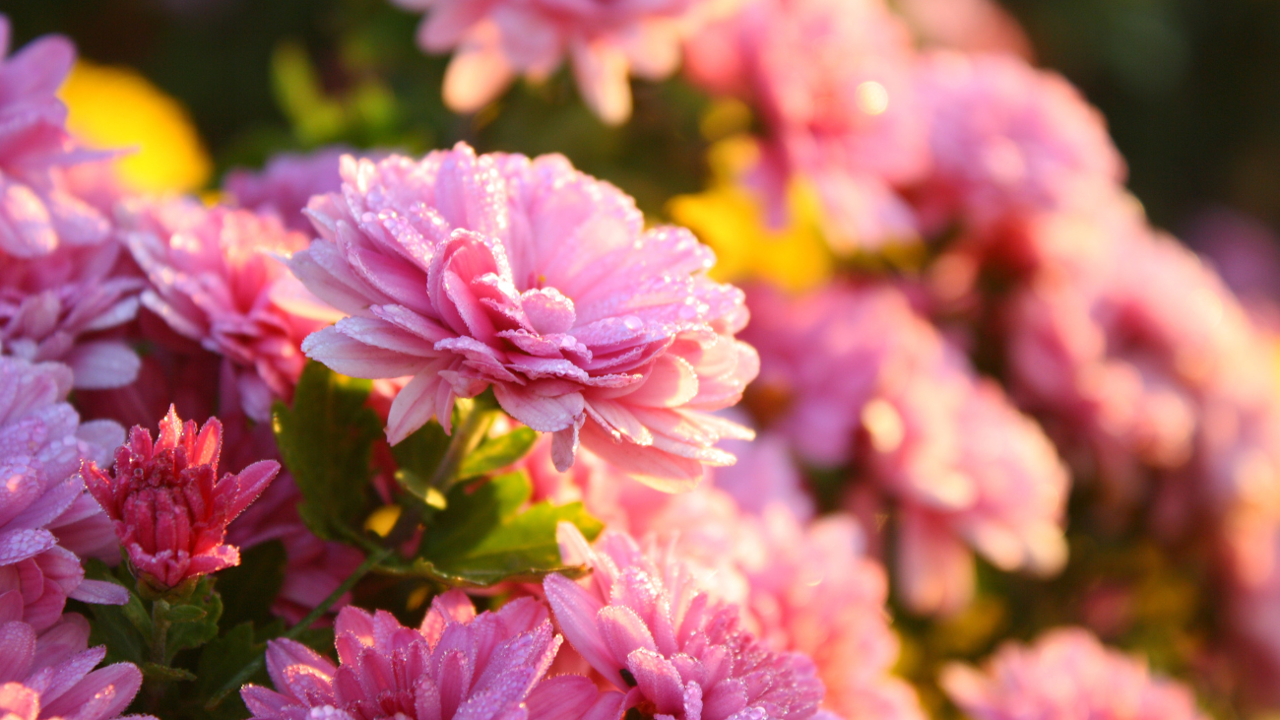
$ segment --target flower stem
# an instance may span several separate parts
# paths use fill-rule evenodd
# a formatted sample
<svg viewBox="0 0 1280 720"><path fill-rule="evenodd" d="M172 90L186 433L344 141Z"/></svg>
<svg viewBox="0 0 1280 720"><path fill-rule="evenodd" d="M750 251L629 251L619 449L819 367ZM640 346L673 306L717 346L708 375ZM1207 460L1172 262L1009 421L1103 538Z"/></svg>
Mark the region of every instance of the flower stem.
<svg viewBox="0 0 1280 720"><path fill-rule="evenodd" d="M361 578L393 553L392 549L384 548L370 554L358 568L336 589L298 623L279 637L293 640L300 636L317 620L321 617L345 594L350 591ZM261 669L265 661L265 655L258 655L230 680L211 698L205 703L205 709L211 711L217 708L225 698L246 682Z"/></svg>
<svg viewBox="0 0 1280 720"><path fill-rule="evenodd" d="M470 401L470 408L466 410L460 426L455 429L445 454L430 481L430 485L446 495L456 481L457 472L463 461L478 445L487 433L497 415L497 411L480 398Z"/></svg>
<svg viewBox="0 0 1280 720"><path fill-rule="evenodd" d="M168 666L166 655L167 647L167 632L171 624L168 616L169 604L165 599L156 599L152 605L152 632L150 652L152 662L161 666Z"/></svg>

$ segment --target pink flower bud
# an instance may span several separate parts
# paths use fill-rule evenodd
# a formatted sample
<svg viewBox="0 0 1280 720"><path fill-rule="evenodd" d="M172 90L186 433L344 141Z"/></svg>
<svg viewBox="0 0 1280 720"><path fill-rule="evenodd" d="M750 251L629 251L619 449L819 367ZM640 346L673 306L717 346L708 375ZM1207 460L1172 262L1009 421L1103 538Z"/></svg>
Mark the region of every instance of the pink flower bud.
<svg viewBox="0 0 1280 720"><path fill-rule="evenodd" d="M106 472L90 461L82 470L88 488L113 521L115 532L127 553L135 575L156 590L165 591L193 578L240 564L238 548L224 543L226 526L263 492L281 467L271 459L253 463L237 474L228 473L215 482L223 428L217 418L210 418L201 429L193 421L181 422L172 406L160 425L160 435L154 445L149 431L137 425L131 429L128 443L117 449L115 467Z"/></svg>

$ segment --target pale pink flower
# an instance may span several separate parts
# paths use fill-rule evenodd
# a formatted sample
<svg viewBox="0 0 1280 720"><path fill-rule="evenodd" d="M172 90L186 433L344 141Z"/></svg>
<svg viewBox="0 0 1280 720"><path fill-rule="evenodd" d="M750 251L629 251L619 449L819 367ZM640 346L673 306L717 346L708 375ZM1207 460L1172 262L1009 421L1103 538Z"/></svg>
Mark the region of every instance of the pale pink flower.
<svg viewBox="0 0 1280 720"><path fill-rule="evenodd" d="M937 51L921 63L919 86L930 110L932 170L917 199L927 230L942 230L958 216L970 226L981 231L1010 217L1031 212L1087 207L1114 194L1125 176L1124 162L1112 144L1101 113L1088 104L1068 82L1058 75L1036 70L1019 58L999 55L964 55Z"/></svg>
<svg viewBox="0 0 1280 720"><path fill-rule="evenodd" d="M300 643L283 639L269 642L266 665L276 691L249 684L240 691L249 710L256 720L299 720L322 717L338 720L453 720L515 720L535 715L524 704L532 689L542 680L562 641L553 632L545 607L532 598L515 599L498 610L477 614L470 600L457 589L436 597L420 628L405 628L390 614L379 610L375 615L350 606L340 611L335 626L338 666Z"/></svg>
<svg viewBox="0 0 1280 720"><path fill-rule="evenodd" d="M32 258L46 255L59 247L93 245L105 241L111 228L108 221L96 210L61 187L53 170L101 156L77 149L65 127L67 109L55 94L73 65L76 53L70 41L60 36L42 37L7 59L11 36L8 18L0 14L0 259L7 263L16 258Z"/></svg>
<svg viewBox="0 0 1280 720"><path fill-rule="evenodd" d="M452 151L430 153L422 162L394 156L378 163L343 160L344 192L313 200L309 211L321 237L291 259L291 267L308 289L349 317L306 338L304 352L340 373L365 378L413 377L391 404L386 435L394 445L435 416L448 430L455 397L474 397L490 387L504 411L536 431L554 433L553 457L560 470L571 466L579 443L620 468L668 488L687 487L701 476L704 464L729 464L734 458L713 446L720 438L749 437L750 431L707 412L734 404L758 369L755 350L733 338L747 320L741 291L706 277L714 256L686 230L667 226L648 230L632 200L612 186L577 172L561 156L478 155L461 143Z"/></svg>
<svg viewBox="0 0 1280 720"><path fill-rule="evenodd" d="M1033 52L1030 40L1016 19L997 0L899 0L894 7L910 25L914 33L925 46L943 48L969 53L1004 53L1032 60Z"/></svg>
<svg viewBox="0 0 1280 720"><path fill-rule="evenodd" d="M987 663L984 671L957 664L946 667L939 682L965 714L977 720L1019 720L1032 717L1048 720L1073 720L1086 717L1101 720L1206 720L1208 716L1198 711L1193 693L1180 683L1152 674L1144 661L1108 649L1087 631L1074 627L1048 632L1030 647L1008 642Z"/></svg>
<svg viewBox="0 0 1280 720"><path fill-rule="evenodd" d="M74 370L73 386L79 389L103 389L121 387L134 381L139 368L139 358L124 341L104 333L117 329L134 318L138 305L136 293L143 283L137 278L117 274L116 269L121 257L121 247L113 241L90 246L61 247L36 258L4 258L0 266L0 353L36 362L59 360Z"/></svg>
<svg viewBox="0 0 1280 720"><path fill-rule="evenodd" d="M340 317L309 295L279 258L306 247L308 240L304 234L286 229L276 217L220 207L208 209L178 200L167 207L133 207L134 218L126 223L125 239L134 259L147 276L151 286L140 295L142 304L164 320L177 333L224 357L234 370L234 381L243 410L258 423L268 421L274 400L291 401L293 389L307 360L299 347L306 336Z"/></svg>
<svg viewBox="0 0 1280 720"><path fill-rule="evenodd" d="M898 563L904 600L917 611L939 612L958 609L972 596L972 548L1001 569L1053 574L1064 564L1066 549L1061 527L1070 477L1041 428L1013 408L996 385L976 378L966 359L911 308L904 294L891 286L852 289L835 287L790 300L763 288L749 295L754 320L743 336L756 339L762 350L760 397L783 408L770 422L769 431L785 437L803 460L821 467L851 466L855 478L849 503L862 509L893 503L898 514Z"/></svg>
<svg viewBox="0 0 1280 720"><path fill-rule="evenodd" d="M87 649L90 627L79 615L66 615L59 625L40 633L27 623L11 620L4 604L0 601L0 687L0 716L14 720L109 720L120 717L140 688L142 679L139 669L128 663L119 663L92 670L106 655L106 646ZM155 720L144 716L129 716L137 720Z"/></svg>
<svg viewBox="0 0 1280 720"><path fill-rule="evenodd" d="M814 184L824 204L827 235L841 249L912 239L918 235L912 210L894 189L921 179L929 164L927 113L918 96L914 79L915 58L909 31L881 0L752 0L727 19L711 24L689 42L686 51L691 78L713 92L733 94L749 102L760 113L766 129L762 158L747 180L762 192L776 219L785 207L789 181L798 174Z"/></svg>
<svg viewBox="0 0 1280 720"><path fill-rule="evenodd" d="M6 480L0 487L0 603L15 601L20 612L15 616L41 631L57 622L68 597L88 602L120 604L127 598L122 589L110 583L86 580L78 555L110 559L119 553L108 521L76 475L82 460L105 461L124 435L120 427L106 420L83 424L65 399L70 388L70 371L64 366L49 363L36 365L10 358L0 358L0 476Z"/></svg>
<svg viewBox="0 0 1280 720"><path fill-rule="evenodd" d="M642 714L690 720L724 720L731 717L762 717L795 720L814 717L825 691L812 662L801 654L776 652L738 626L738 607L714 601L697 587L685 566L675 556L647 556L630 536L608 530L593 549L574 526L562 522L559 531L565 561L589 565L593 572L585 586L557 574L544 580L545 592L563 636L613 688L599 692L590 681L577 688L564 687L562 704L590 708L590 717L620 717L634 707Z"/></svg>
<svg viewBox="0 0 1280 720"><path fill-rule="evenodd" d="M224 189L237 206L265 214L275 214L288 229L308 234L312 232L312 225L303 213L311 197L340 191L342 182L339 170L341 156L353 153L351 149L340 146L332 146L305 153L280 153L273 156L260 172L237 168L228 174L223 184Z"/></svg>
<svg viewBox="0 0 1280 720"><path fill-rule="evenodd" d="M731 0L394 0L405 9L428 12L418 31L418 44L429 53L455 52L444 77L444 103L457 112L474 112L500 95L519 74L535 80L548 77L568 55L571 61L575 78L585 103L608 124L620 124L630 116L632 107L629 74L655 81L671 75L679 64L681 42L707 17L720 12L720 6L733 4Z"/></svg>
<svg viewBox="0 0 1280 720"><path fill-rule="evenodd" d="M224 543L227 525L256 499L276 475L281 465L273 460L260 460L235 474L227 473L217 481L217 466L222 447L221 422L211 417L201 429L194 421L182 422L172 408L161 422L158 441L153 442L149 431L137 425L130 430L129 442L116 450L114 468L104 471L94 462L86 463L82 472L91 493L113 521L115 532L127 553L133 572L157 591L166 591L192 579L239 564L238 548Z"/></svg>

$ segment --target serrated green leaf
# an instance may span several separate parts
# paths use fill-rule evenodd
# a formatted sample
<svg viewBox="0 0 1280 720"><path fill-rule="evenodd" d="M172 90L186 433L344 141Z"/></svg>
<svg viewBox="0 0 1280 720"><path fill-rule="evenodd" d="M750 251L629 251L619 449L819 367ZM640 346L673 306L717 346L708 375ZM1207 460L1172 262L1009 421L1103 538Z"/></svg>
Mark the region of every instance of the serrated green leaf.
<svg viewBox="0 0 1280 720"><path fill-rule="evenodd" d="M170 664L178 652L198 647L216 638L218 634L218 623L222 613L222 603L219 594L214 590L212 578L207 577L202 579L191 596L183 601L181 605L174 605L162 614L172 623L167 632L165 659L166 664Z"/></svg>
<svg viewBox="0 0 1280 720"><path fill-rule="evenodd" d="M539 433L527 427L520 427L510 432L500 436L486 439L470 454L462 461L458 474L458 479L465 480L481 476L506 467L519 460L527 454L537 440Z"/></svg>
<svg viewBox="0 0 1280 720"><path fill-rule="evenodd" d="M285 548L279 540L272 540L241 551L241 564L218 572L217 588L223 603L223 614L219 624L225 630L249 620L259 627L272 622L273 618L270 611L272 600L278 595L284 580L284 569L287 559Z"/></svg>
<svg viewBox="0 0 1280 720"><path fill-rule="evenodd" d="M184 669L164 666L151 662L143 662L138 666L147 681L170 682L188 681L197 679L196 675Z"/></svg>
<svg viewBox="0 0 1280 720"><path fill-rule="evenodd" d="M499 476L478 485L457 487L450 493L447 508L433 517L430 527L424 532L417 556L411 567L412 572L452 585L488 586L509 579L536 579L548 573L567 569L562 565L556 538L556 525L561 521L573 522L591 539L604 527L578 503L556 506L544 501L522 511L531 496L531 484L523 472Z"/></svg>
<svg viewBox="0 0 1280 720"><path fill-rule="evenodd" d="M354 533L369 507L368 482L371 476L370 455L373 442L382 435L381 423L374 412L365 406L370 387L369 381L349 378L334 373L322 365L312 362L304 370L296 389L292 408L276 403L273 425L281 455L304 498L298 507L299 513L310 529L322 538L334 539Z"/></svg>

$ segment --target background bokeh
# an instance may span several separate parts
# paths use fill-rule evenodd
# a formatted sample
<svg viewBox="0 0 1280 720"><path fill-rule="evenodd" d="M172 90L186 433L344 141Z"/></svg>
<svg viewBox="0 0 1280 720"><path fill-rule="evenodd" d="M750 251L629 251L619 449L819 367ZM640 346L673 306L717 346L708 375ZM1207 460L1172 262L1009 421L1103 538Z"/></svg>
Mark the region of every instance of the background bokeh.
<svg viewBox="0 0 1280 720"><path fill-rule="evenodd" d="M564 73L543 87L521 86L502 100L505 110L462 119L443 109L438 89L446 58L423 56L411 41L418 17L391 7L385 0L2 0L0 9L12 17L18 45L44 32L63 32L75 39L84 57L97 62L134 67L188 108L216 165L210 184L232 165L259 165L270 150L342 141L356 146L391 145L416 151L466 139L485 149L564 153L588 172L608 178L637 196L645 209L656 213L670 195L700 189L705 172L698 121L703 99L677 82L655 85L638 82L636 120L621 129L607 129L578 102ZM1129 162L1130 184L1156 224L1178 231L1203 207L1223 204L1280 227L1280 52L1280 4L1269 0L1005 0L1005 5L1026 28L1038 63L1061 71L1106 113L1115 140Z"/></svg>

